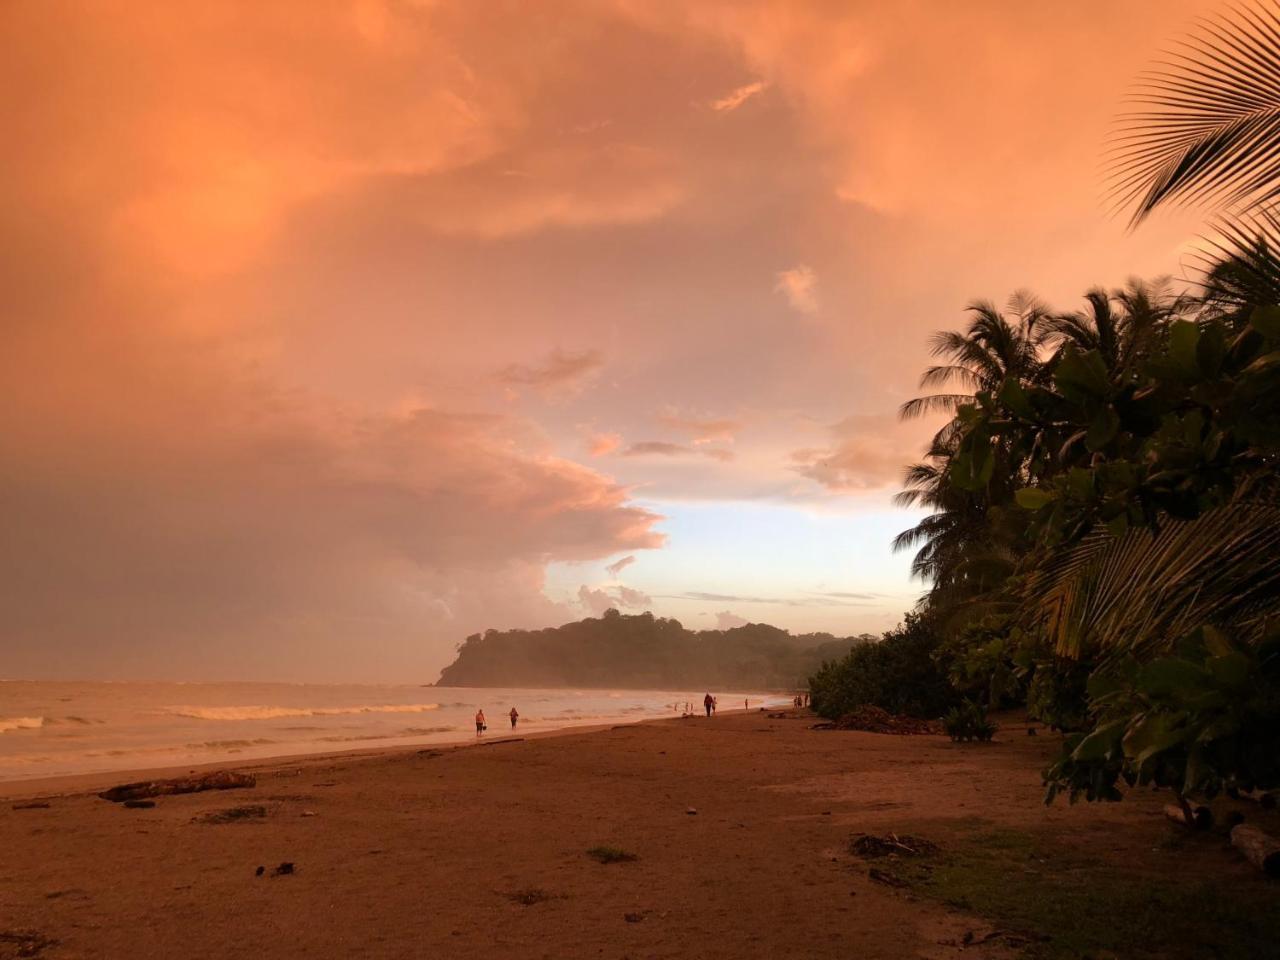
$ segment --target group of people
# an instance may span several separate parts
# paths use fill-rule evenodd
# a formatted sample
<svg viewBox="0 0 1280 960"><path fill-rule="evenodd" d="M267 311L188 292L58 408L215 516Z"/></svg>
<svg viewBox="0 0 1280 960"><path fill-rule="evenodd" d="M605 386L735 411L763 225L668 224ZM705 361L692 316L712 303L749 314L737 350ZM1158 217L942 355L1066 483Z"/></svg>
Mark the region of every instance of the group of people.
<svg viewBox="0 0 1280 960"><path fill-rule="evenodd" d="M707 692L703 700L703 705L708 718L714 715L718 706L718 698ZM487 721L483 709L479 708L475 716L476 732L477 737L481 736L487 729ZM508 714L511 730L516 728L520 715L513 705ZM684 705L686 714L691 712L689 703ZM744 699L744 709L748 709L749 701ZM796 706L800 705L801 697L796 696ZM807 696L804 699L807 704Z"/></svg>
<svg viewBox="0 0 1280 960"><path fill-rule="evenodd" d="M475 716L476 732L477 737L481 736L487 728L487 723L483 709L479 708ZM509 712L510 727L513 731L516 727L520 716L514 705Z"/></svg>

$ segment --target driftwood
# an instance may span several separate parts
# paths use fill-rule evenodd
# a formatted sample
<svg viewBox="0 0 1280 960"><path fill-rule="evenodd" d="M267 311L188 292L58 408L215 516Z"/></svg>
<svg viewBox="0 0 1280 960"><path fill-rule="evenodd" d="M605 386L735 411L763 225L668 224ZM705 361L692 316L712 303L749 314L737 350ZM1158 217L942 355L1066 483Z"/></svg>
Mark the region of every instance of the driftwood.
<svg viewBox="0 0 1280 960"><path fill-rule="evenodd" d="M252 788L257 784L254 776L225 771L216 771L210 773L191 777L131 783L111 788L98 794L100 798L119 803L131 800L139 800L159 796L238 788Z"/></svg>
<svg viewBox="0 0 1280 960"><path fill-rule="evenodd" d="M1195 830L1206 830L1212 825L1213 819L1212 813L1207 806L1193 806L1189 804L1170 804L1164 806L1163 810L1166 817L1182 825Z"/></svg>
<svg viewBox="0 0 1280 960"><path fill-rule="evenodd" d="M1248 860L1269 876L1280 877L1280 842L1257 827L1247 824L1241 824L1232 828L1230 836L1232 845L1241 851Z"/></svg>

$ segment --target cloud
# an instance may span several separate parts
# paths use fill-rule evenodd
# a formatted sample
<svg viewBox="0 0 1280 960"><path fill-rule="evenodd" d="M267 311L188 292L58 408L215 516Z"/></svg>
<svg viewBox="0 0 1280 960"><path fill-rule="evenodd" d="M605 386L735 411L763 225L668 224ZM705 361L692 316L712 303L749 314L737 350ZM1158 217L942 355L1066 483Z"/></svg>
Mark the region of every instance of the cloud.
<svg viewBox="0 0 1280 960"><path fill-rule="evenodd" d="M498 374L499 381L512 385L528 386L546 392L579 390L603 365L603 355L597 350L588 350L577 352L568 352L556 348L541 365L511 364L501 370Z"/></svg>
<svg viewBox="0 0 1280 960"><path fill-rule="evenodd" d="M592 588L582 584L578 589L577 600L580 607L592 616L600 616L609 609L640 608L649 606L653 599L641 591L621 586L611 594L607 588Z"/></svg>
<svg viewBox="0 0 1280 960"><path fill-rule="evenodd" d="M622 437L615 433L592 434L587 440L587 450L590 456L595 457L605 456L617 450L622 445Z"/></svg>
<svg viewBox="0 0 1280 960"><path fill-rule="evenodd" d="M628 446L620 455L627 457L659 456L666 457L701 456L724 462L732 461L735 457L732 451L694 446L689 446L663 441L640 441Z"/></svg>
<svg viewBox="0 0 1280 960"><path fill-rule="evenodd" d="M713 615L716 617L716 629L725 630L747 625L750 621L727 610L726 610L717 612Z"/></svg>
<svg viewBox="0 0 1280 960"><path fill-rule="evenodd" d="M716 442L732 443L742 426L740 422L732 419L687 417L672 413L667 413L658 417L658 422L672 429L689 434L694 444L698 445Z"/></svg>
<svg viewBox="0 0 1280 960"><path fill-rule="evenodd" d="M789 457L796 472L835 493L848 493L878 489L899 484L906 465L919 456L920 438L917 424L906 423L887 415L852 415L828 427L833 442L826 446L792 450Z"/></svg>
<svg viewBox="0 0 1280 960"><path fill-rule="evenodd" d="M652 598L642 591L624 586L619 586L618 591L619 600L626 606L631 607L643 607L652 604Z"/></svg>
<svg viewBox="0 0 1280 960"><path fill-rule="evenodd" d="M849 599L849 596L838 594L815 594L797 597L768 597L696 591L688 591L677 595L662 597L667 599L690 600L711 603L729 603L768 604L794 607L817 606L865 606L865 602Z"/></svg>
<svg viewBox="0 0 1280 960"><path fill-rule="evenodd" d="M737 109L750 99L763 91L768 87L768 82L757 80L741 86L735 89L723 97L712 101L711 108L718 112L731 112Z"/></svg>
<svg viewBox="0 0 1280 960"><path fill-rule="evenodd" d="M785 295L791 307L798 312L812 315L817 313L819 308L817 289L817 276L810 267L802 264L778 273L774 290Z"/></svg>
<svg viewBox="0 0 1280 960"><path fill-rule="evenodd" d="M599 616L607 611L616 607L618 603L603 589L592 589L583 584L579 589L577 597L579 605L590 615Z"/></svg>
<svg viewBox="0 0 1280 960"><path fill-rule="evenodd" d="M610 576L616 578L621 572L621 571L637 561L634 555L627 555L612 563L605 566L605 569Z"/></svg>

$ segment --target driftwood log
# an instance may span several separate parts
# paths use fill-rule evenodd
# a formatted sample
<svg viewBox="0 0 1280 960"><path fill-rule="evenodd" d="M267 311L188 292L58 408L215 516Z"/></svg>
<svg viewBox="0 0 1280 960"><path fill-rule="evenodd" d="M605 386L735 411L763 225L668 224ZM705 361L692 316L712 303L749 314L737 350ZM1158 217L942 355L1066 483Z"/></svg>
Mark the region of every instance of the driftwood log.
<svg viewBox="0 0 1280 960"><path fill-rule="evenodd" d="M1257 827L1249 824L1240 824L1232 829L1230 834L1232 845L1242 852L1248 860L1271 877L1280 877L1280 842Z"/></svg>
<svg viewBox="0 0 1280 960"><path fill-rule="evenodd" d="M1163 809L1165 816L1177 823L1195 830L1206 830L1212 825L1213 819L1212 813L1207 806L1193 806L1189 804L1167 804Z"/></svg>
<svg viewBox="0 0 1280 960"><path fill-rule="evenodd" d="M216 771L206 774L182 778L131 783L114 787L97 794L100 798L119 803L131 800L139 800L159 796L239 788L251 788L257 784L254 776L226 771Z"/></svg>

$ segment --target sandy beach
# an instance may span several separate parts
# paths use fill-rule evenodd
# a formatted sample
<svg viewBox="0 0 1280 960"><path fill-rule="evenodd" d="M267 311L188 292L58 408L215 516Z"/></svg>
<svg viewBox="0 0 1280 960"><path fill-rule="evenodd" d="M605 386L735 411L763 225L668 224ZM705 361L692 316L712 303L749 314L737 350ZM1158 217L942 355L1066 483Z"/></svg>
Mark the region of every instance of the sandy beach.
<svg viewBox="0 0 1280 960"><path fill-rule="evenodd" d="M492 736L487 744L281 761L238 768L258 775L256 788L159 798L153 809L127 809L93 795L121 777L0 786L0 956L169 958L278 957L934 958L1015 956L1026 941L980 917L876 880L874 864L851 854L848 843L858 833L922 836L946 851L997 831L1015 831L1059 847L1089 847L1107 863L1154 876L1186 863L1187 852L1168 849L1170 826L1157 815L1163 798L1142 793L1119 805L1044 808L1038 772L1056 740L1008 724L990 746L956 745L939 736L908 737L813 729L807 713L778 718L751 712L523 739ZM1208 842L1194 854L1222 883L1261 883L1229 850ZM604 865L587 854L594 847L618 848L636 859ZM292 874L271 876L283 861L295 864ZM234 808L250 808L249 816L218 816ZM48 807L15 808L42 796Z"/></svg>

